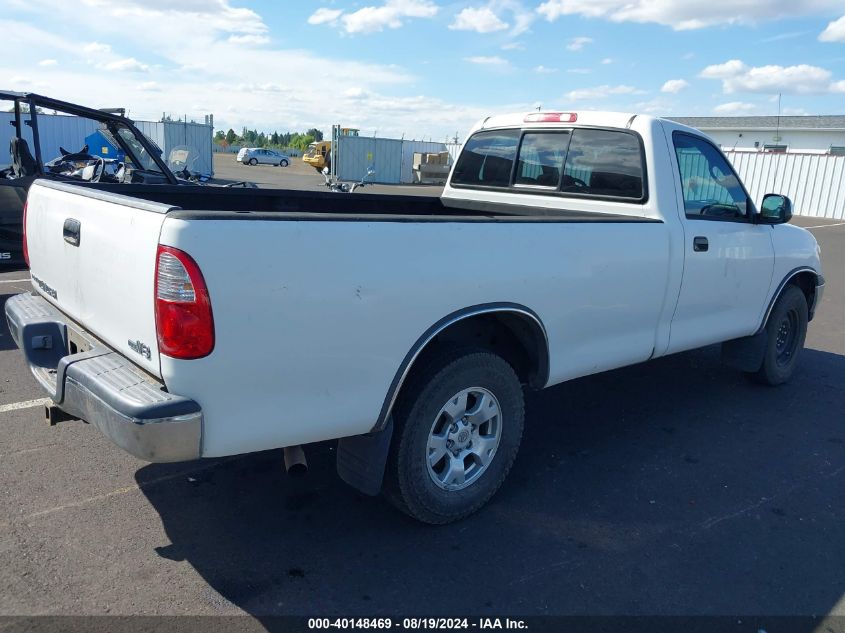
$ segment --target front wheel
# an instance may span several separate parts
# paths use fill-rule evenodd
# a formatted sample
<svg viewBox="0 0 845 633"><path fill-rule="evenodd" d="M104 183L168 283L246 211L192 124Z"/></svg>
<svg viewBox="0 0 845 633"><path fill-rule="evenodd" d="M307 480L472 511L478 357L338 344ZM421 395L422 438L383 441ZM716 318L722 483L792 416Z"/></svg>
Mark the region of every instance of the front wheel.
<svg viewBox="0 0 845 633"><path fill-rule="evenodd" d="M521 384L511 365L498 355L484 351L456 351L436 358L417 373L403 390L394 413L394 433L385 478L387 496L400 510L425 523L445 524L465 517L482 507L498 490L514 462L522 436L524 417L524 402Z"/></svg>
<svg viewBox="0 0 845 633"><path fill-rule="evenodd" d="M248 162L250 166L255 166L259 163L258 162L256 158L253 158L248 161Z"/></svg>
<svg viewBox="0 0 845 633"><path fill-rule="evenodd" d="M776 386L788 381L796 369L805 341L808 322L808 307L806 298L801 289L793 285L789 285L784 290L774 306L766 326L767 340L763 363L758 371L746 374L755 382Z"/></svg>

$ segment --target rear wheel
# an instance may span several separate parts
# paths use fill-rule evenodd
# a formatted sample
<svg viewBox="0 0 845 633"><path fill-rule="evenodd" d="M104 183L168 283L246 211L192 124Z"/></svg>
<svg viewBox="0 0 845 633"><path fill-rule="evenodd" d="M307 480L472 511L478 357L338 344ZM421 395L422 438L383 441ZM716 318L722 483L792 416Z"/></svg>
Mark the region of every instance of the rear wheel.
<svg viewBox="0 0 845 633"><path fill-rule="evenodd" d="M394 413L395 427L385 480L387 497L402 511L425 523L442 524L463 518L481 508L501 486L515 459L523 432L524 406L522 387L512 367L501 356L485 351L474 352L463 350L441 355L416 374L405 388Z"/></svg>
<svg viewBox="0 0 845 633"><path fill-rule="evenodd" d="M288 162L288 161L283 159L283 160L280 161L279 166L282 167L287 167L289 163Z"/></svg>
<svg viewBox="0 0 845 633"><path fill-rule="evenodd" d="M763 364L758 371L747 374L752 381L774 386L787 382L796 369L806 337L808 320L808 307L806 298L801 289L794 285L790 285L785 288L775 304L766 325L767 341Z"/></svg>

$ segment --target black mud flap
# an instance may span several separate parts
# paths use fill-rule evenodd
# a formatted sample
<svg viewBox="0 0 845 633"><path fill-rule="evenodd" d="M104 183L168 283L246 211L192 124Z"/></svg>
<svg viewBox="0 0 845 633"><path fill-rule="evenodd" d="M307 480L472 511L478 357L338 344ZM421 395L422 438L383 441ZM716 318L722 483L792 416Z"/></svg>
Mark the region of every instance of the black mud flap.
<svg viewBox="0 0 845 633"><path fill-rule="evenodd" d="M337 472L341 479L354 488L365 494L372 496L378 495L381 490L393 429L393 423L391 418L383 430L372 434L353 436L340 439L338 443L337 458Z"/></svg>
<svg viewBox="0 0 845 633"><path fill-rule="evenodd" d="M721 349L721 359L724 364L744 372L757 372L762 366L768 340L768 335L765 329L755 335L732 340L723 343Z"/></svg>

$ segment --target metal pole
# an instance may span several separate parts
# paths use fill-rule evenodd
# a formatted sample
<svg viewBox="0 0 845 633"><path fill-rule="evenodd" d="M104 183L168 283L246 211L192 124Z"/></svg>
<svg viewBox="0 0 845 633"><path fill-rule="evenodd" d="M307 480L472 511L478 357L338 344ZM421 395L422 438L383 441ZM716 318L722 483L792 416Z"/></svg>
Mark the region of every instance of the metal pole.
<svg viewBox="0 0 845 633"><path fill-rule="evenodd" d="M330 150L330 163L331 161L330 173L335 181L337 178L337 163L338 149L340 134L340 128L339 124L332 125L332 140Z"/></svg>
<svg viewBox="0 0 845 633"><path fill-rule="evenodd" d="M22 127L21 114L20 101L16 98L14 102L15 124L16 135L18 138L22 138Z"/></svg>
<svg viewBox="0 0 845 633"><path fill-rule="evenodd" d="M33 142L38 173L43 173L39 131L38 132L37 109L32 100L29 101L30 111L30 127L32 128Z"/></svg>

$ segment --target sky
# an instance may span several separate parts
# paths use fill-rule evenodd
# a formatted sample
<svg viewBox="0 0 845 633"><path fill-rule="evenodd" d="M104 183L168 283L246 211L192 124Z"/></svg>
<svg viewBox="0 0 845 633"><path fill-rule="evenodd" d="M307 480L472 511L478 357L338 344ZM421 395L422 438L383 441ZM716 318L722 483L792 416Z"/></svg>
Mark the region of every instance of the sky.
<svg viewBox="0 0 845 633"><path fill-rule="evenodd" d="M777 115L779 94L783 114L845 114L845 2L841 0L374 0L119 0L4 0L0 28L5 40L0 65L0 88L35 92L96 107L127 107L130 118L155 121L164 114L198 120L213 113L217 129L250 127L262 131L303 131L314 126L327 131L334 123L386 137L443 140L463 137L476 121L492 114L541 108L545 110L610 110L670 116Z"/></svg>

